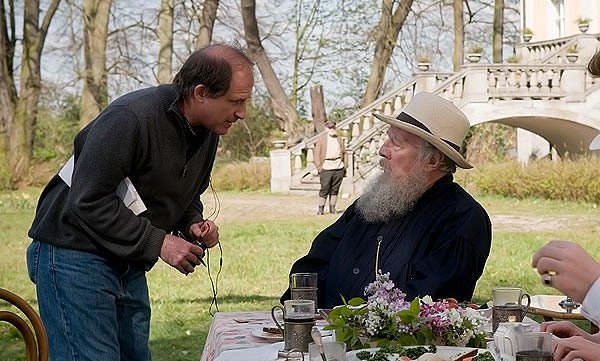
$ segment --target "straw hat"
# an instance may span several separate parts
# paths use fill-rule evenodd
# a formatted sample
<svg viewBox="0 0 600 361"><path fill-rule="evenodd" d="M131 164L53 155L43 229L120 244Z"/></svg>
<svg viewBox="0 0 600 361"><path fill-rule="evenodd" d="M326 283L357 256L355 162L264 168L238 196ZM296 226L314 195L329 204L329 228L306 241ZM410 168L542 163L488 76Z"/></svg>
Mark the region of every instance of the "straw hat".
<svg viewBox="0 0 600 361"><path fill-rule="evenodd" d="M428 142L455 162L457 166L467 169L472 167L460 153L460 146L465 138L470 126L468 119L464 113L451 102L435 94L426 92L421 92L416 94L401 112L395 117L373 113L376 117L384 122L418 136Z"/></svg>

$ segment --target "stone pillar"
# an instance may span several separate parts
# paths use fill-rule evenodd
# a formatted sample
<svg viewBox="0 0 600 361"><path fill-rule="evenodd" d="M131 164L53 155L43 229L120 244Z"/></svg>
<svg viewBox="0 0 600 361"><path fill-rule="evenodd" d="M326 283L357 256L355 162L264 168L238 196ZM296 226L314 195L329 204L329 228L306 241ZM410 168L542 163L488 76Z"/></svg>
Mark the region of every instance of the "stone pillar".
<svg viewBox="0 0 600 361"><path fill-rule="evenodd" d="M271 192L278 193L287 193L290 191L291 175L291 154L289 150L285 149L275 149L270 152L271 178Z"/></svg>
<svg viewBox="0 0 600 361"><path fill-rule="evenodd" d="M341 185L339 194L342 198L346 198L355 192L354 185L354 159L352 151L346 149L346 173Z"/></svg>
<svg viewBox="0 0 600 361"><path fill-rule="evenodd" d="M581 64L583 65L579 65L566 68L563 73L560 82L560 87L561 91L565 94L565 101L570 102L584 102L586 98L585 91L585 73L586 65Z"/></svg>
<svg viewBox="0 0 600 361"><path fill-rule="evenodd" d="M436 88L436 74L428 72L420 72L422 73L417 73L412 76L415 78L416 85L415 83L415 94L424 91L430 91Z"/></svg>
<svg viewBox="0 0 600 361"><path fill-rule="evenodd" d="M472 64L470 65L464 65L464 67L468 68L472 71L467 72L464 85L463 98L465 102L476 102L474 103L488 102L488 79L487 66Z"/></svg>

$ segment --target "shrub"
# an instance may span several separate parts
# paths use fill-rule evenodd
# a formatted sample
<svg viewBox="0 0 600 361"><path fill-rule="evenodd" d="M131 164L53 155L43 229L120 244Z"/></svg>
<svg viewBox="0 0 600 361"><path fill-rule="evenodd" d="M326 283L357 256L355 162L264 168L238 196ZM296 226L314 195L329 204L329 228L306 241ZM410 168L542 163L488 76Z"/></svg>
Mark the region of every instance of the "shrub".
<svg viewBox="0 0 600 361"><path fill-rule="evenodd" d="M532 30L528 28L524 28L522 31L522 34L525 35L533 35L533 31Z"/></svg>
<svg viewBox="0 0 600 361"><path fill-rule="evenodd" d="M566 49L566 52L570 54L574 54L578 53L578 48L577 44L574 44L570 46Z"/></svg>
<svg viewBox="0 0 600 361"><path fill-rule="evenodd" d="M268 109L266 103L258 104L248 104L246 119L237 122L229 131L227 135L221 137L219 145L218 156L223 157L228 160L242 161L246 161L255 156L268 156L269 150L273 147L272 142L275 138L278 131L277 122Z"/></svg>
<svg viewBox="0 0 600 361"><path fill-rule="evenodd" d="M514 64L519 62L519 58L515 55L512 55L506 59L506 62L510 64Z"/></svg>
<svg viewBox="0 0 600 361"><path fill-rule="evenodd" d="M429 56L424 54L425 55L420 55L417 59L418 63L430 63L430 59Z"/></svg>
<svg viewBox="0 0 600 361"><path fill-rule="evenodd" d="M470 171L462 171L457 174L457 180L468 187L474 187L473 191L484 194L497 195L522 199L527 198L540 198L552 200L574 201L600 204L600 158L596 157L583 157L577 160L567 160L554 162L549 160L542 160L534 162L527 166L523 166L514 161L481 165Z"/></svg>
<svg viewBox="0 0 600 361"><path fill-rule="evenodd" d="M474 44L469 47L468 52L474 54L481 54L483 51L483 47L482 47L479 45Z"/></svg>
<svg viewBox="0 0 600 361"><path fill-rule="evenodd" d="M214 188L217 192L222 191L254 191L263 190L268 191L270 188L270 161L266 158L261 159L254 159L248 162L233 162L221 165L217 165L213 171L212 176L212 183Z"/></svg>
<svg viewBox="0 0 600 361"><path fill-rule="evenodd" d="M592 21L591 20L590 18L582 17L578 17L575 21L577 24L582 25L588 24Z"/></svg>

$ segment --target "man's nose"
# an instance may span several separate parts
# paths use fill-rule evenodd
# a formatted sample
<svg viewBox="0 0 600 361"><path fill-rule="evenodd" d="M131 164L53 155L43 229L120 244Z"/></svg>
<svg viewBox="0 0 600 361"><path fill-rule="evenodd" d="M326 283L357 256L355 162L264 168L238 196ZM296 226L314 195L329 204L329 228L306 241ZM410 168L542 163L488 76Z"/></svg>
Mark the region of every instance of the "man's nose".
<svg viewBox="0 0 600 361"><path fill-rule="evenodd" d="M245 105L241 105L234 113L235 118L238 119L244 119L246 114L246 105L244 104Z"/></svg>
<svg viewBox="0 0 600 361"><path fill-rule="evenodd" d="M390 141L388 138L379 149L378 153L381 157L388 158L389 152L388 148L387 146Z"/></svg>

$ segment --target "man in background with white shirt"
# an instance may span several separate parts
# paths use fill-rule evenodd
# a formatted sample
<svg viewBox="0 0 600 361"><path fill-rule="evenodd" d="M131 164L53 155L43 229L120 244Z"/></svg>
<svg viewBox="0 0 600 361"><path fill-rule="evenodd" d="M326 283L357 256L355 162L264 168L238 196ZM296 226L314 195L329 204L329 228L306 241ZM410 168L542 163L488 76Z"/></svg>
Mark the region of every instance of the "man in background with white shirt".
<svg viewBox="0 0 600 361"><path fill-rule="evenodd" d="M329 121L325 123L326 133L318 139L315 146L314 157L314 162L319 173L321 188L319 192L318 210L317 215L323 215L325 206L329 197L329 209L330 213L337 213L336 204L339 191L345 172L345 149L343 141L337 134L335 122Z"/></svg>

